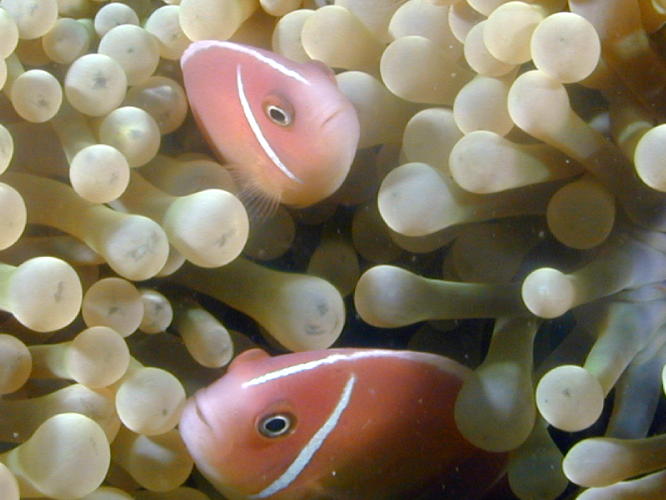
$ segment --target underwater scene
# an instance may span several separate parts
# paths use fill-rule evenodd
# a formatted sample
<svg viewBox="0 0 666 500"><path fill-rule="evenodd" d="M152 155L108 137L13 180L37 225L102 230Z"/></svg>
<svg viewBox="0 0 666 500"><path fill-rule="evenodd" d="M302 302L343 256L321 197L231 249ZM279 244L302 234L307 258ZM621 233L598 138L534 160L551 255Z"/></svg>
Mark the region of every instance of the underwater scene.
<svg viewBox="0 0 666 500"><path fill-rule="evenodd" d="M666 491L666 0L0 0L0 499L105 500L665 500Z"/></svg>

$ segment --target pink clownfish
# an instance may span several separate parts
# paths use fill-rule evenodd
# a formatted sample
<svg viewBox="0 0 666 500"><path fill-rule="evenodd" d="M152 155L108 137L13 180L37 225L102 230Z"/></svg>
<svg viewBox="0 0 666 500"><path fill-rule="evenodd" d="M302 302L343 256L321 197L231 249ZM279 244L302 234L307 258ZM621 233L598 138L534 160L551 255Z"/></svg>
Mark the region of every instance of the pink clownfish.
<svg viewBox="0 0 666 500"><path fill-rule="evenodd" d="M239 180L245 196L267 202L273 207L279 202L299 207L313 204L332 194L345 179L355 154L359 138L359 122L353 105L338 88L333 72L321 62L296 63L274 53L250 46L224 41L206 40L192 43L181 57L185 89L195 118L211 146L222 156Z"/></svg>
<svg viewBox="0 0 666 500"><path fill-rule="evenodd" d="M271 357L259 348L246 351L235 359L224 376L209 386L198 391L188 402L180 423L180 432L198 468L213 485L230 500L283 500L328 499L333 500L412 499L426 491L436 491L434 498L468 500L482 497L503 472L506 456L478 450L460 435L454 422L454 404L461 385L471 371L453 360L432 354L404 351L350 348L295 353Z"/></svg>

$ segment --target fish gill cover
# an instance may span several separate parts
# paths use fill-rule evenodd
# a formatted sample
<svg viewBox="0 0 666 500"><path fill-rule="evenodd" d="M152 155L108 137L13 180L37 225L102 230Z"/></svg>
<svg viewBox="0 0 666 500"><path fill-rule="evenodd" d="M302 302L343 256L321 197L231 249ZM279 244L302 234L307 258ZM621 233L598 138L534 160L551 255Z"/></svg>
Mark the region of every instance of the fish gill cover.
<svg viewBox="0 0 666 500"><path fill-rule="evenodd" d="M177 427L189 396L220 378L238 354L258 345L273 354L343 347L374 347L438 353L470 367L449 414L457 432L473 447L506 458L506 473L489 498L549 499L662 499L666 497L665 386L666 382L666 31L664 0L302 0L0 0L0 498L185 499L222 498L199 473ZM362 384L359 373L324 391L295 365L300 388L325 414L305 446L280 462L273 488L252 490L266 498L350 498L342 491L291 490L317 462L349 449L330 447ZM203 67L190 88L179 63L184 51L207 43L244 48L246 58ZM281 411L257 420L262 439L289 439L295 415ZM356 118L332 128L341 116L331 102L351 103ZM444 481L424 495L457 498ZM320 99L305 92L313 84L335 90ZM218 71L224 82L196 86ZM398 485L390 498L414 498ZM400 395L396 384L381 390ZM333 465L320 474L338 475ZM244 460L251 450L235 449Z"/></svg>

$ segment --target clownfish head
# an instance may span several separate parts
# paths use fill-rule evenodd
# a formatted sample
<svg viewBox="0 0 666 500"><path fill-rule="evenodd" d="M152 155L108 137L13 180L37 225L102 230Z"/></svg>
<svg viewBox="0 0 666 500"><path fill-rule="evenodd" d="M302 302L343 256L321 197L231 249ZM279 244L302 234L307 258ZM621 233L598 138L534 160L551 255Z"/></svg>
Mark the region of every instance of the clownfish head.
<svg viewBox="0 0 666 500"><path fill-rule="evenodd" d="M318 374L312 372L303 377L294 377L290 367L280 366L283 357L270 358L264 351L253 349L242 354L235 359L224 376L213 384L197 392L189 401L183 413L180 424L180 432L198 467L217 489L230 498L279 498L274 496L288 491L288 498L298 498L299 491L308 491L307 468L311 460L329 434L335 431L342 415L349 404L356 378L348 374L328 375L317 381Z"/></svg>
<svg viewBox="0 0 666 500"><path fill-rule="evenodd" d="M300 207L313 204L332 194L345 179L356 151L359 137L359 122L353 105L338 88L333 72L321 62L297 63L263 49L225 41L199 41L191 44L181 58L185 87L193 113L209 142L222 156L236 174L246 194L257 195L267 200Z"/></svg>

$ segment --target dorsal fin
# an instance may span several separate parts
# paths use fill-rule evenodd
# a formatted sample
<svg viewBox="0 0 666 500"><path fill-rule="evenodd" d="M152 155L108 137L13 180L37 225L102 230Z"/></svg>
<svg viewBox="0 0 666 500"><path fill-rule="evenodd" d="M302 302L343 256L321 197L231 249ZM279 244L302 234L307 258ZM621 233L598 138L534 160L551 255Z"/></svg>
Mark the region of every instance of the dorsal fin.
<svg viewBox="0 0 666 500"><path fill-rule="evenodd" d="M263 359L271 357L266 351L258 348L253 348L243 352L234 358L228 368L227 373L239 373L246 369L248 364L253 364Z"/></svg>

